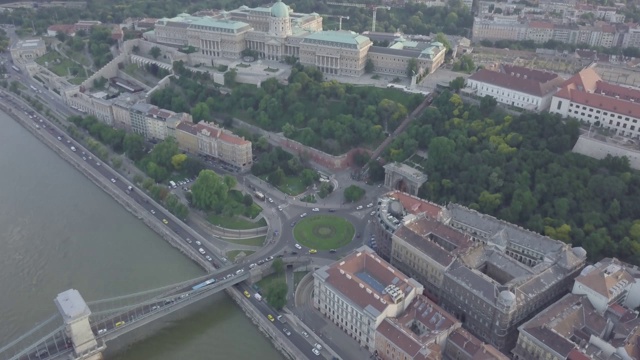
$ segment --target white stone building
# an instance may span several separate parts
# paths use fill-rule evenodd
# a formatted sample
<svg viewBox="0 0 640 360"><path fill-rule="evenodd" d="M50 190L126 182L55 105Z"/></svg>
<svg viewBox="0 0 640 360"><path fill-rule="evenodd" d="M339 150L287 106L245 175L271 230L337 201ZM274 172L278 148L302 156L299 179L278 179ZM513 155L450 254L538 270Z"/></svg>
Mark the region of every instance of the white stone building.
<svg viewBox="0 0 640 360"><path fill-rule="evenodd" d="M314 288L313 299L315 308L358 342L360 346L367 348L372 353L375 349L375 336L377 327L388 317L399 317L411 303L417 295L422 293L424 287L413 279L409 278L383 260L370 248L363 246L353 252L337 262L323 267L314 272Z"/></svg>
<svg viewBox="0 0 640 360"><path fill-rule="evenodd" d="M467 88L480 98L486 95L492 96L500 103L532 111L543 111L548 110L553 96L564 80L555 73L509 65L501 65L497 71L482 69L470 76L467 80Z"/></svg>
<svg viewBox="0 0 640 360"><path fill-rule="evenodd" d="M46 46L44 41L40 38L20 40L13 45L10 49L11 57L15 65L19 66L28 62L33 61L37 58L44 55L46 52Z"/></svg>

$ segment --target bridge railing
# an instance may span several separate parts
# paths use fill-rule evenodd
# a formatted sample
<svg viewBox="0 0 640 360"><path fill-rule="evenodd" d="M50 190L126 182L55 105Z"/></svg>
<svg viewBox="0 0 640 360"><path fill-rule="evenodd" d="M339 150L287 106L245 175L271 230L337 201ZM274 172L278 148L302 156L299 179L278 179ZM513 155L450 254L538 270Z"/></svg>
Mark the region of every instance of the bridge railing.
<svg viewBox="0 0 640 360"><path fill-rule="evenodd" d="M3 360L12 359L15 355L20 353L24 350L44 339L50 334L58 329L64 323L59 313L56 313L45 320L36 325L36 326L20 336L1 348L0 349L0 359Z"/></svg>

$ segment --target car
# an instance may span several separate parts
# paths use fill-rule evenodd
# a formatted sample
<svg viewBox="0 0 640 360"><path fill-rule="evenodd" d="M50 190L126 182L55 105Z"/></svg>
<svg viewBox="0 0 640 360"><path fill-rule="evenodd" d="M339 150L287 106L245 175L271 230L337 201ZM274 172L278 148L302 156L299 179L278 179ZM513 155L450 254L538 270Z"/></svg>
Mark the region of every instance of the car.
<svg viewBox="0 0 640 360"><path fill-rule="evenodd" d="M302 218L303 218L307 216L307 213L304 213L299 216Z"/></svg>
<svg viewBox="0 0 640 360"><path fill-rule="evenodd" d="M315 212L319 212L320 211L319 208L313 208L312 211Z"/></svg>
<svg viewBox="0 0 640 360"><path fill-rule="evenodd" d="M116 323L115 326L115 327L119 327L125 324L125 321L120 321Z"/></svg>
<svg viewBox="0 0 640 360"><path fill-rule="evenodd" d="M186 238L186 242L190 244L192 243L192 240L190 238Z"/></svg>
<svg viewBox="0 0 640 360"><path fill-rule="evenodd" d="M96 164L97 166L101 166L101 165L98 161Z"/></svg>
<svg viewBox="0 0 640 360"><path fill-rule="evenodd" d="M310 249L309 252L309 254L316 254L317 252L317 250L315 249Z"/></svg>
<svg viewBox="0 0 640 360"><path fill-rule="evenodd" d="M287 336L291 336L291 332L286 328L283 328L283 334L284 332Z"/></svg>
<svg viewBox="0 0 640 360"><path fill-rule="evenodd" d="M165 219L162 219L162 221L166 226L168 223L169 222Z"/></svg>
<svg viewBox="0 0 640 360"><path fill-rule="evenodd" d="M273 256L270 256L266 258L265 261L269 261L273 260Z"/></svg>
<svg viewBox="0 0 640 360"><path fill-rule="evenodd" d="M56 138L60 141L62 141L62 138L59 136Z"/></svg>
<svg viewBox="0 0 640 360"><path fill-rule="evenodd" d="M328 211L333 213L334 212L337 210L333 209L329 209Z"/></svg>
<svg viewBox="0 0 640 360"><path fill-rule="evenodd" d="M277 206L278 210L282 211L283 210L282 206L278 206L278 208Z"/></svg>
<svg viewBox="0 0 640 360"><path fill-rule="evenodd" d="M199 241L197 240L195 241L196 245L200 246L203 244Z"/></svg>
<svg viewBox="0 0 640 360"><path fill-rule="evenodd" d="M364 206L360 205L356 207L356 210L360 210L364 208L362 207Z"/></svg>
<svg viewBox="0 0 640 360"><path fill-rule="evenodd" d="M88 159L91 160L92 160L92 156L89 156Z"/></svg>
<svg viewBox="0 0 640 360"><path fill-rule="evenodd" d="M249 268L252 269L256 267L258 265L255 263L253 263L249 265Z"/></svg>
<svg viewBox="0 0 640 360"><path fill-rule="evenodd" d="M70 144L71 143L70 140L67 140L67 144Z"/></svg>
<svg viewBox="0 0 640 360"><path fill-rule="evenodd" d="M361 236L360 232L359 234L358 232L356 235L357 238L360 238Z"/></svg>
<svg viewBox="0 0 640 360"><path fill-rule="evenodd" d="M318 350L322 350L322 346L318 343L315 343L314 347Z"/></svg>
<svg viewBox="0 0 640 360"><path fill-rule="evenodd" d="M273 199L269 197L268 200L271 204L272 203L275 201Z"/></svg>
<svg viewBox="0 0 640 360"><path fill-rule="evenodd" d="M332 253L336 253L336 249L330 249L329 252Z"/></svg>
<svg viewBox="0 0 640 360"><path fill-rule="evenodd" d="M251 296L249 292L245 290L244 293L245 297L250 298Z"/></svg>
<svg viewBox="0 0 640 360"><path fill-rule="evenodd" d="M237 270L235 274L238 275L242 274L244 271L244 269L240 269L238 270Z"/></svg>
<svg viewBox="0 0 640 360"><path fill-rule="evenodd" d="M302 331L301 334L304 336L302 337L308 338L309 336L309 335L306 331Z"/></svg>
<svg viewBox="0 0 640 360"><path fill-rule="evenodd" d="M207 254L206 253L204 249L203 248L199 248L198 251L203 255Z"/></svg>
<svg viewBox="0 0 640 360"><path fill-rule="evenodd" d="M99 329L98 332L99 335L107 332L107 329Z"/></svg>
<svg viewBox="0 0 640 360"><path fill-rule="evenodd" d="M116 179L112 178L111 177L111 182L114 183L116 183Z"/></svg>
<svg viewBox="0 0 640 360"><path fill-rule="evenodd" d="M291 225L291 227L294 227L296 224L296 222L292 222Z"/></svg>
<svg viewBox="0 0 640 360"><path fill-rule="evenodd" d="M183 299L189 296L189 294L183 294L178 298Z"/></svg>
<svg viewBox="0 0 640 360"><path fill-rule="evenodd" d="M299 253L296 251L292 251L291 253L292 255L296 255Z"/></svg>
<svg viewBox="0 0 640 360"><path fill-rule="evenodd" d="M275 319L274 318L271 314L268 314L267 317L271 322L274 322Z"/></svg>
<svg viewBox="0 0 640 360"><path fill-rule="evenodd" d="M257 263L257 265L261 265L265 263L265 260L259 260Z"/></svg>
<svg viewBox="0 0 640 360"><path fill-rule="evenodd" d="M373 207L373 203L370 203L365 206L368 208L369 208Z"/></svg>
<svg viewBox="0 0 640 360"><path fill-rule="evenodd" d="M374 216L376 213L376 211L373 211L369 214L372 216Z"/></svg>
<svg viewBox="0 0 640 360"><path fill-rule="evenodd" d="M301 245L296 243L295 245L294 243L295 248L300 249L298 250L302 249Z"/></svg>
<svg viewBox="0 0 640 360"><path fill-rule="evenodd" d="M211 261L212 261L212 260L211 256L207 255L205 256L206 260Z"/></svg>
<svg viewBox="0 0 640 360"><path fill-rule="evenodd" d="M86 161L87 160L86 157L83 156L82 159Z"/></svg>
<svg viewBox="0 0 640 360"><path fill-rule="evenodd" d="M321 355L320 354L320 353L316 348L312 348L312 352L317 356Z"/></svg>

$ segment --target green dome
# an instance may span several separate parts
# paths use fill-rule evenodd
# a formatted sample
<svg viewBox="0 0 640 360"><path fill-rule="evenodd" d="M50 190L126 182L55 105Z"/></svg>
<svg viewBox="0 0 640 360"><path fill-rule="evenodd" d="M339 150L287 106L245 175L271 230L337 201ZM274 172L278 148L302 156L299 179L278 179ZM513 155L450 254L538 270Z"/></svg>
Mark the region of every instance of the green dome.
<svg viewBox="0 0 640 360"><path fill-rule="evenodd" d="M281 0L278 0L271 8L271 16L274 17L281 18L285 18L289 17L289 10L288 6L284 4Z"/></svg>

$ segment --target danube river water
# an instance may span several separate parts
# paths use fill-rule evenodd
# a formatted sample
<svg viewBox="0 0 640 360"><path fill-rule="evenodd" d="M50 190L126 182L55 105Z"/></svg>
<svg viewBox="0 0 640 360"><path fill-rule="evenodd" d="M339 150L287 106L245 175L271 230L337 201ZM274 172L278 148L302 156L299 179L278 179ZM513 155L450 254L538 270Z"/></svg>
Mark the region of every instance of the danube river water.
<svg viewBox="0 0 640 360"><path fill-rule="evenodd" d="M72 288L78 289L86 301L108 298L155 288L203 275L203 270L168 244L67 163L56 155L6 114L0 112L0 325L0 348L57 311L53 300L59 292ZM283 358L225 294L217 294L178 320L173 319L155 334L122 350L111 357L120 360L157 359L255 359L274 360Z"/></svg>

